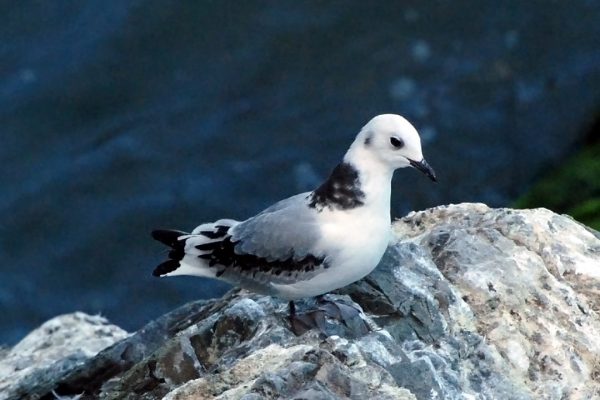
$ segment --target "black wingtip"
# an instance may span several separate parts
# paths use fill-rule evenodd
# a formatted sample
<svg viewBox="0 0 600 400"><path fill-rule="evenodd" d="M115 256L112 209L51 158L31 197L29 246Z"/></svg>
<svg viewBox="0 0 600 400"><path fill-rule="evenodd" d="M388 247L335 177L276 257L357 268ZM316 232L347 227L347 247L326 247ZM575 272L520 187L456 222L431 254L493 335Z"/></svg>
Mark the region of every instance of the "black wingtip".
<svg viewBox="0 0 600 400"><path fill-rule="evenodd" d="M174 271L178 268L180 267L180 265L179 261L175 260L167 260L156 267L153 272L152 275L156 277L159 277Z"/></svg>
<svg viewBox="0 0 600 400"><path fill-rule="evenodd" d="M162 263L155 268L152 274L154 276L159 277L174 271L181 266L179 261L185 256L185 240L179 240L180 237L184 235L188 235L188 233L183 231L162 229L152 231L151 235L154 239L172 248L171 249L168 255L170 259Z"/></svg>
<svg viewBox="0 0 600 400"><path fill-rule="evenodd" d="M180 238L178 237L189 234L186 232L175 230L163 229L152 230L151 234L154 239L170 247L176 248L183 243L177 239Z"/></svg>

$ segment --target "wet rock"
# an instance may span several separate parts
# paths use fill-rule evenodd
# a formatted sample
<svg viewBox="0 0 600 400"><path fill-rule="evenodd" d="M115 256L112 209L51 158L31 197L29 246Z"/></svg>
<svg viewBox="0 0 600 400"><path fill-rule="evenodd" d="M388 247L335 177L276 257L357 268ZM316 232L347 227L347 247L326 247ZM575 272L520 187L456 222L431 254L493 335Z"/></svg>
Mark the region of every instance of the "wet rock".
<svg viewBox="0 0 600 400"><path fill-rule="evenodd" d="M566 216L561 216L544 209L528 210L491 209L482 204L459 204L412 213L394 224L395 238L379 267L368 277L327 297L354 306L370 330L362 331L357 326L326 317L324 329L311 329L298 337L291 330L286 302L237 290L220 299L191 303L162 317L84 361L66 373L33 368L22 376L20 393L5 398L53 398L53 392L64 397L82 394L82 399L278 399L459 399L470 398L535 399L594 398L600 391L600 327L598 289L600 285L600 236ZM298 303L298 312L307 312L319 304L309 299ZM21 344L7 354L29 354ZM29 342L33 347L45 342L40 338ZM45 351L56 354L51 342ZM52 362L69 362L68 356Z"/></svg>

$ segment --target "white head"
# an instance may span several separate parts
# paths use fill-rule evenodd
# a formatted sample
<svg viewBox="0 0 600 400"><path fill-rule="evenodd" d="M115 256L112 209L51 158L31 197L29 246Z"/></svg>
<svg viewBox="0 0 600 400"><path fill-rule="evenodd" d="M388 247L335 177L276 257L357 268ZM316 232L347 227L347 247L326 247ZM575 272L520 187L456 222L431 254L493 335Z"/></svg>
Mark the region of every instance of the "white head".
<svg viewBox="0 0 600 400"><path fill-rule="evenodd" d="M434 171L426 162L422 153L420 137L415 128L404 118L395 114L382 114L371 119L361 130L346 155L345 159L356 164L368 161L379 163L392 171L396 169L411 166L426 174L432 180L436 180Z"/></svg>

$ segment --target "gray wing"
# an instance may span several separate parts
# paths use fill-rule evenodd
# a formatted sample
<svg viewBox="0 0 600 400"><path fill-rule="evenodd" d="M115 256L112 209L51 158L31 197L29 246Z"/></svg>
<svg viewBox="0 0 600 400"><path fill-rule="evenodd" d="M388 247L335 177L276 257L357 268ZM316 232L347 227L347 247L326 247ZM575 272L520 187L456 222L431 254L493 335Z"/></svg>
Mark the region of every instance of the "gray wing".
<svg viewBox="0 0 600 400"><path fill-rule="evenodd" d="M295 261L300 261L310 256L319 258L324 255L314 253L321 236L319 227L317 223L317 215L314 210L308 207L307 197L311 193L302 193L281 201L264 210L259 214L234 226L230 231L232 241L236 243L234 252L239 255L247 254L262 258L269 262L290 260Z"/></svg>

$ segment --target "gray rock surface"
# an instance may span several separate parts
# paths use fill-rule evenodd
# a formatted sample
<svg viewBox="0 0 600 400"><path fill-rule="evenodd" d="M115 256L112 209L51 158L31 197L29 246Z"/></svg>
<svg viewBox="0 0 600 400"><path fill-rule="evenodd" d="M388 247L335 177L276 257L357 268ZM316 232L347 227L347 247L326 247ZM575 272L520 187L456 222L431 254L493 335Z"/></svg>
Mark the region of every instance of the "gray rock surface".
<svg viewBox="0 0 600 400"><path fill-rule="evenodd" d="M121 399L335 399L588 399L600 397L600 296L600 234L568 218L544 209L528 210L491 209L482 204L459 204L412 213L394 224L395 240L378 268L367 278L329 296L362 309L371 331L362 335L351 320L347 325L328 319L323 331L311 330L298 337L290 331L285 302L236 290L219 299L190 303L162 317L69 370L48 371L35 377L52 385L35 385L33 378L22 377L22 382L32 382L29 392L6 398L53 398L52 390L61 397L82 394L82 398ZM300 302L300 311L315 308L313 300ZM9 354L32 353L19 343ZM6 370L12 361L5 355L0 365Z"/></svg>
<svg viewBox="0 0 600 400"><path fill-rule="evenodd" d="M11 349L0 354L0 399L18 399L38 393L47 393L64 376L104 349L128 336L127 332L116 326L109 324L107 320L99 316L90 316L80 312L59 316L46 322L29 334Z"/></svg>

